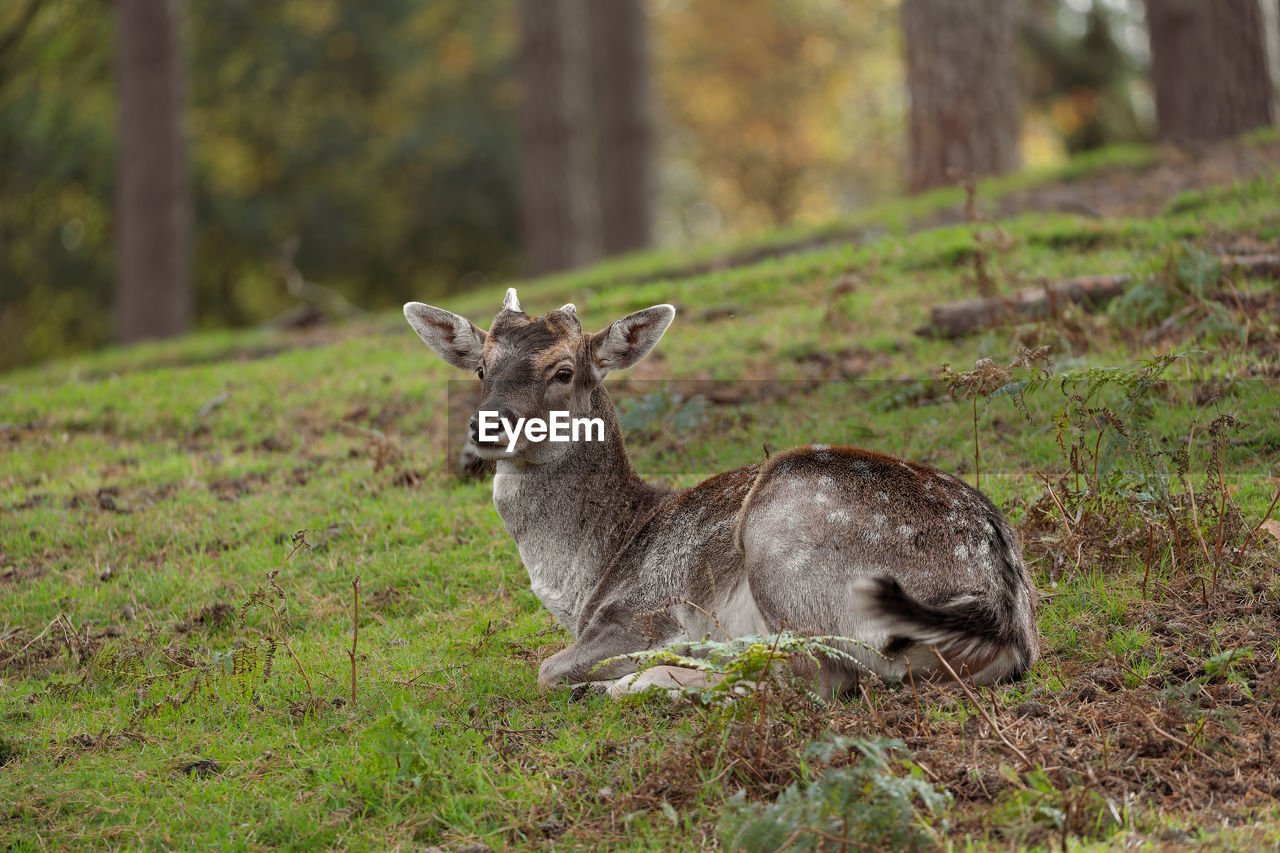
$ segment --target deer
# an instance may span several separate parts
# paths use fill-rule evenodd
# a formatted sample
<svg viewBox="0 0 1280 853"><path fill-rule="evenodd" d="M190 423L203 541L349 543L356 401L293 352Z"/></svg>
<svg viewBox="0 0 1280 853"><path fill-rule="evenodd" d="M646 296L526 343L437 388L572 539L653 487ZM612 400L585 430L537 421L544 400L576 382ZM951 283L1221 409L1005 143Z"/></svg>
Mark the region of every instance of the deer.
<svg viewBox="0 0 1280 853"><path fill-rule="evenodd" d="M449 365L478 375L482 402L470 421L469 452L494 463L492 503L518 549L534 594L574 640L541 663L536 680L542 689L589 684L618 697L647 688L705 686L710 678L699 670L671 666L642 668L635 653L696 643L711 636L743 637L789 631L804 636L841 638L843 655L828 655L808 676L815 688L834 695L855 689L863 669L886 680L968 678L980 686L1023 676L1039 656L1035 591L1013 528L988 496L947 472L870 449L822 444L801 445L678 491L647 482L634 471L604 378L636 364L653 350L676 316L674 306L663 303L628 314L596 333L585 333L572 302L538 317L525 313L512 287L487 331L447 310L412 301L404 306L405 319L432 351ZM509 425L565 412L603 421L603 435L572 442L536 441ZM479 414L495 412L504 428L481 435Z"/></svg>

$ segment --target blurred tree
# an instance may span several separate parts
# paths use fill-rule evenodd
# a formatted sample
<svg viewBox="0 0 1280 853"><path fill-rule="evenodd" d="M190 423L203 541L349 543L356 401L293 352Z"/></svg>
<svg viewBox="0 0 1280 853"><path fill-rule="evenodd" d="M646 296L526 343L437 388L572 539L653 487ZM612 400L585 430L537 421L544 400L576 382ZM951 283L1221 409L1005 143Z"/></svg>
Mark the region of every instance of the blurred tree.
<svg viewBox="0 0 1280 853"><path fill-rule="evenodd" d="M185 331L191 323L194 303L190 275L191 205L183 131L183 75L178 20L178 0L116 0L115 68L119 106L115 216L116 251L115 310L117 336L122 342L173 336Z"/></svg>
<svg viewBox="0 0 1280 853"><path fill-rule="evenodd" d="M953 171L974 177L1008 172L1019 165L1018 143L1021 117L1020 90L1016 60L1016 11L1015 0L973 0L963 3L952 0L902 0L901 17L906 43L907 75L910 100L910 145L909 188L917 191L954 182Z"/></svg>
<svg viewBox="0 0 1280 853"><path fill-rule="evenodd" d="M601 249L607 255L645 247L650 243L652 211L652 122L649 91L648 24L640 0L597 0L588 6L592 50L592 77L598 122L598 181L601 222Z"/></svg>
<svg viewBox="0 0 1280 853"><path fill-rule="evenodd" d="M582 266L608 254L648 245L651 212L649 182L651 150L647 96L646 21L639 0L518 0L521 29L520 68L522 95L520 104L521 222L527 267L535 274Z"/></svg>
<svg viewBox="0 0 1280 853"><path fill-rule="evenodd" d="M197 184L197 268L202 322L244 324L281 312L292 303L281 272L289 269L365 308L377 308L454 291L487 279L512 274L517 266L513 63L516 31L510 0L382 0L371 4L308 0L264 4L254 0L190 0L192 31L192 126Z"/></svg>
<svg viewBox="0 0 1280 853"><path fill-rule="evenodd" d="M187 57L187 139L195 217L192 269L196 287L196 323L206 327L259 323L296 304L287 282L303 276L368 309L394 305L412 296L434 297L517 271L515 87L516 16L512 0L386 0L362 5L330 0L185 0L180 4ZM117 105L111 46L117 11L113 4L70 0L38 0L27 24L28 3L0 2L0 368L100 345L112 338L113 235Z"/></svg>
<svg viewBox="0 0 1280 853"><path fill-rule="evenodd" d="M112 338L112 282L114 277L111 226L113 144L117 114L111 67L113 17L107 4L73 4L72 0L44 0L26 5L0 2L0 36L6 45L0 56L0 368L60 355L104 343Z"/></svg>
<svg viewBox="0 0 1280 853"><path fill-rule="evenodd" d="M659 221L665 241L702 240L721 232L743 232L799 220L816 221L893 191L901 164L902 76L895 0L664 0L651 6L655 29L655 77L663 139L663 210Z"/></svg>
<svg viewBox="0 0 1280 853"><path fill-rule="evenodd" d="M522 86L520 105L520 194L522 238L527 268L535 275L589 264L600 256L600 217L596 146L596 119L591 101L591 62L586 0L519 0L521 35L519 66Z"/></svg>
<svg viewBox="0 0 1280 853"><path fill-rule="evenodd" d="M1179 143L1217 140L1272 123L1274 88L1268 64L1266 39L1259 0L1146 0L1152 59L1152 71L1160 138Z"/></svg>
<svg viewBox="0 0 1280 853"><path fill-rule="evenodd" d="M1135 28L1139 25L1124 6L1092 2L1082 14L1064 0L1028 0L1022 8L1020 30L1023 49L1023 78L1030 107L1050 116L1069 152L1077 152L1119 142L1147 141L1151 133L1139 112L1134 89L1147 73L1144 57L1135 54L1133 46L1122 43L1122 27Z"/></svg>

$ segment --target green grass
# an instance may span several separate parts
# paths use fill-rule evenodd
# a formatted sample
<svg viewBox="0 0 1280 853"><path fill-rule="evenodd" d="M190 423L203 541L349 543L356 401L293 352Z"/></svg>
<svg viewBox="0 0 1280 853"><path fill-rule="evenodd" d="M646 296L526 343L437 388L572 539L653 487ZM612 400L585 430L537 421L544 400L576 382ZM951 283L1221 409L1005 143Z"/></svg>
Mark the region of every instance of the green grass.
<svg viewBox="0 0 1280 853"><path fill-rule="evenodd" d="M49 637L78 632L48 659L0 668L0 843L14 850L189 847L384 850L481 843L498 848L690 849L713 839L729 785L715 778L678 809L619 804L703 718L660 701L622 704L537 690L536 664L568 641L530 591L517 552L491 505L488 483L459 480L447 468L445 417L448 373L397 315L317 334L216 333L92 355L0 377L0 613L1 661L61 616ZM1128 365L1157 351L1111 314L994 330L954 343L916 337L932 303L972 296L973 228L962 225L906 234L905 223L960 198L946 191L827 229L884 223L877 235L711 271L679 273L712 253L645 255L519 286L522 304L539 313L573 300L588 327L658 301L681 308L647 376L709 380L796 379L788 392L755 405L712 406L698 435L656 434L632 448L637 469L680 482L760 459L764 450L817 440L873 446L973 478L971 408L947 400L936 370L945 362L964 369L986 355L1007 362L1022 343L1051 343L1059 366ZM1004 289L1067 276L1156 269L1173 246L1280 234L1280 185L1275 176L1176 198L1157 219L1098 220L1035 214L1000 223L1007 236L990 260ZM1277 384L1246 380L1250 368L1277 362L1255 339L1277 333L1274 313L1231 331L1184 335L1178 345L1195 353L1175 366L1156 422L1171 442L1193 431L1194 471L1203 473L1212 408L1195 403L1195 391L1211 382L1225 386L1220 406L1249 421L1227 449L1227 475L1244 518L1254 524L1268 504L1280 455ZM1063 683L1062 669L1104 659L1130 661L1138 678L1161 671L1162 640L1125 620L1142 598L1143 542L1121 545L1114 565L1067 570L1030 548L1044 602L1040 619L1047 655L1028 681L996 690L1004 706ZM77 650L141 642L210 659L244 647L270 628L261 611L217 623L215 606L237 609L275 568L288 619L273 629L299 658L320 705L309 709L304 674L284 650L248 691L227 671L192 696L127 725L139 709L161 701L174 687L95 675ZM1049 418L1062 399L1051 389L1029 399L1031 422L1001 399L980 410L982 485L1018 522L1043 490L1034 473L1066 470ZM1058 180L1149 162L1149 152L1126 151L1052 175ZM361 586L357 698L349 700L352 579ZM449 305L486 326L502 295L495 287ZM1217 842L1242 849L1280 832L1273 813L1253 832L1223 832ZM956 846L1005 844L997 829L964 822ZM1171 550L1156 554L1155 583L1176 584ZM385 740L414 744L419 759L397 765ZM313 547L290 555L290 534L304 528ZM645 383L618 376L618 394L645 394ZM390 731L387 715L404 707L409 733ZM822 358L857 358L857 368L842 373ZM735 316L702 322L700 313L727 305ZM794 243L792 233L772 235L754 246ZM927 712L942 721L961 712L938 705ZM207 776L188 767L203 758L217 763ZM1168 819L1154 803L1146 829ZM1005 192L1042 177L1011 179Z"/></svg>

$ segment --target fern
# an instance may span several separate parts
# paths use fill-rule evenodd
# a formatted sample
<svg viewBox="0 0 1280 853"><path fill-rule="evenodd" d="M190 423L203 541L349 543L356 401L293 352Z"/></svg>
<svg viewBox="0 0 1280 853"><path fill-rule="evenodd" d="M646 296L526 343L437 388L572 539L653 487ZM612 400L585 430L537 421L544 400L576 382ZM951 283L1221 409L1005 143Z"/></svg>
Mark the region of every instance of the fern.
<svg viewBox="0 0 1280 853"><path fill-rule="evenodd" d="M852 846L862 849L916 850L934 847L936 836L924 825L927 818L942 812L951 805L951 795L928 782L919 767L891 754L905 747L900 741L885 739L852 739L831 735L806 747L806 756L828 762L839 753L858 752L862 757L856 764L829 770L817 780L789 785L772 803L749 803L741 792L730 799L719 826L725 849L754 851L795 850L844 850Z"/></svg>
<svg viewBox="0 0 1280 853"><path fill-rule="evenodd" d="M639 661L638 673L662 664L699 670L712 676L708 688L691 691L709 700L735 695L739 688L755 686L775 677L780 664L803 661L818 667L825 661L837 660L865 670L861 661L842 647L858 647L880 658L880 652L864 642L850 638L835 636L804 636L787 631L772 635L750 635L719 641L706 639L693 643L620 655L601 662L597 668L622 660Z"/></svg>

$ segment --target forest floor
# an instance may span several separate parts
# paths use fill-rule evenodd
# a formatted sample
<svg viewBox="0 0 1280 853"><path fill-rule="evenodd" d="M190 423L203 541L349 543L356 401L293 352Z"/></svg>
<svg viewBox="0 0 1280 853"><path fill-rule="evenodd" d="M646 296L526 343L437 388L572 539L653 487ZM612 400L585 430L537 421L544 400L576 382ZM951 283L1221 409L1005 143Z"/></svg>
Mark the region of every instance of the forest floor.
<svg viewBox="0 0 1280 853"><path fill-rule="evenodd" d="M448 416L464 389L397 315L302 331L227 332L98 353L0 377L0 848L11 850L150 848L421 850L580 849L1054 848L1249 849L1280 847L1280 522L1273 503L1280 480L1280 286L1221 269L1221 253L1280 250L1280 144L1269 136L1191 156L1146 150L1104 155L1053 174L982 183L968 222L961 190L899 202L853 220L722 249L646 254L520 285L521 303L538 313L572 300L589 328L653 303L674 302L680 314L652 357L611 381L638 472L679 486L806 441L865 445L930 464L981 485L1017 524L1038 588L1042 657L1025 680L992 688L864 681L861 696L823 706L783 687L722 707L652 696L618 704L591 693L536 688L537 663L570 641L531 592L515 547L491 507L489 482L458 475ZM1069 306L1046 320L1000 326L953 342L916 336L932 305L1049 279L1134 272L1139 284L1101 311ZM448 303L486 327L502 296L496 287Z"/></svg>

